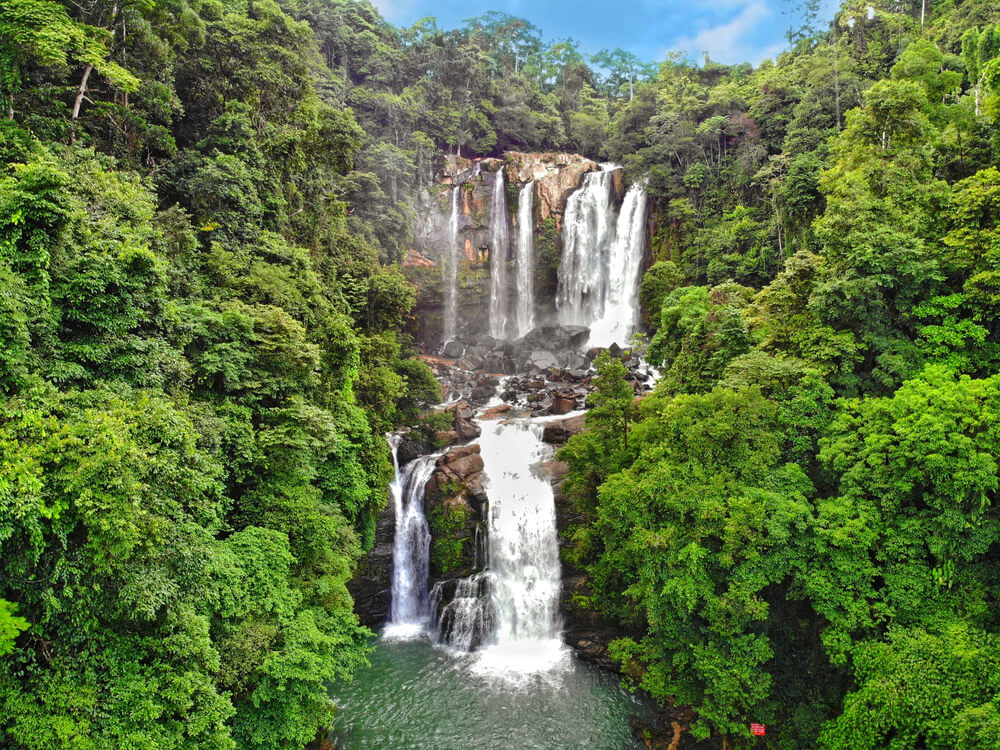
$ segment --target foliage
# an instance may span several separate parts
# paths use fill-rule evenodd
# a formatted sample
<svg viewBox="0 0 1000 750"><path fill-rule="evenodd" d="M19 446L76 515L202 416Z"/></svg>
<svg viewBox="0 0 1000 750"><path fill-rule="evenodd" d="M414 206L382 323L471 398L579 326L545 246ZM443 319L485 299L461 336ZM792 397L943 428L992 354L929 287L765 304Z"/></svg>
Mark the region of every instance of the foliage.
<svg viewBox="0 0 1000 750"><path fill-rule="evenodd" d="M456 574L461 569L465 552L469 539L460 533L468 526L470 511L463 505L444 502L435 506L428 515L428 523L432 538L430 554L430 565L434 575L444 576ZM463 488L442 486L439 493L444 497L453 496L462 492Z"/></svg>

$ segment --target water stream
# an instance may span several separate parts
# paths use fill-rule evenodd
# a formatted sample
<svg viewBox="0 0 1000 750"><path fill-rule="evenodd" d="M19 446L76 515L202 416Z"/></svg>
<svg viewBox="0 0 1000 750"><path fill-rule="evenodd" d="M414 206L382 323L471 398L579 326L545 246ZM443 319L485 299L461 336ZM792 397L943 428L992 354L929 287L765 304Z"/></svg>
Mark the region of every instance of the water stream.
<svg viewBox="0 0 1000 750"><path fill-rule="evenodd" d="M458 244L460 186L456 184L452 190L451 201L451 210L449 220L449 239L447 249L447 254L442 265L444 292L443 345L454 339L456 334L457 320L457 298L458 264L459 249Z"/></svg>
<svg viewBox="0 0 1000 750"><path fill-rule="evenodd" d="M404 637L414 636L423 630L429 618L428 595L429 554L431 537L423 506L425 486L433 472L438 454L423 456L413 460L401 469L398 462L398 447L401 440L401 435L391 435L389 439L396 476L390 485L396 527L394 537L391 612L386 632L390 635Z"/></svg>
<svg viewBox="0 0 1000 750"><path fill-rule="evenodd" d="M535 311L534 290L535 278L534 217L534 201L535 181L530 181L523 186L519 194L517 221L516 290L517 294L517 303L515 313L516 337L522 337L535 327Z"/></svg>
<svg viewBox="0 0 1000 750"><path fill-rule="evenodd" d="M490 336L501 340L509 337L510 331L507 276L506 272L508 255L510 247L507 208L502 168L496 172L491 202L490 225L490 306L489 310Z"/></svg>

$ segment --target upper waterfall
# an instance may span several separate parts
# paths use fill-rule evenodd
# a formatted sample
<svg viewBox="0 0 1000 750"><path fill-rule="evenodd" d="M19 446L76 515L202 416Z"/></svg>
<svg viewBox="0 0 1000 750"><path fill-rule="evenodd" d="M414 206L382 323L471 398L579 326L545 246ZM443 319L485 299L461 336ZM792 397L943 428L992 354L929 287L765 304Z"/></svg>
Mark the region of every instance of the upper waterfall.
<svg viewBox="0 0 1000 750"><path fill-rule="evenodd" d="M510 329L507 276L506 271L510 244L509 239L508 218L503 173L503 168L497 170L494 182L491 204L490 225L490 298L489 318L490 334L494 339L507 339L511 333Z"/></svg>
<svg viewBox="0 0 1000 750"><path fill-rule="evenodd" d="M517 221L517 253L516 258L517 304L515 313L516 333L517 338L523 336L535 327L534 298L535 253L534 244L534 199L535 183L533 179L523 186L519 194Z"/></svg>
<svg viewBox="0 0 1000 750"><path fill-rule="evenodd" d="M456 184L452 191L447 254L442 265L442 270L444 278L444 306L443 337L442 346L455 338L457 325L457 300L458 256L459 200L460 186Z"/></svg>
<svg viewBox="0 0 1000 750"><path fill-rule="evenodd" d="M563 232L563 246L559 269L556 303L560 324L591 327L590 346L625 345L638 322L638 289L642 259L645 251L646 194L645 183L639 181L629 188L619 213L612 199L615 165L603 165L601 171L587 174L582 185L567 201Z"/></svg>
<svg viewBox="0 0 1000 750"><path fill-rule="evenodd" d="M645 181L633 183L627 192L617 219L614 241L611 246L605 277L604 311L590 323L591 331L589 345L605 347L615 343L624 346L639 324L639 303L638 296L645 245L647 202Z"/></svg>

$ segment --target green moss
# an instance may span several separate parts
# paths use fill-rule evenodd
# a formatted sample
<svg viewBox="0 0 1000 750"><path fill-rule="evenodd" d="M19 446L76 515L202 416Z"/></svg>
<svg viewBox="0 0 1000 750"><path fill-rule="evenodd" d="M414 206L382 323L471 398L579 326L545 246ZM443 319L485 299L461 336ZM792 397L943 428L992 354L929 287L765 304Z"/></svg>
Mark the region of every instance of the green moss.
<svg viewBox="0 0 1000 750"><path fill-rule="evenodd" d="M467 526L471 512L465 506L440 504L434 507L427 516L432 538L430 557L431 572L436 575L446 575L455 572L461 568L466 545L468 538L458 538L458 534ZM459 483L447 483L458 485L455 492L447 492L448 495L458 494L465 489ZM444 485L440 491L446 490Z"/></svg>
<svg viewBox="0 0 1000 750"><path fill-rule="evenodd" d="M535 239L536 257L536 297L547 298L554 296L558 285L559 245L559 235L555 219L550 216L540 223Z"/></svg>

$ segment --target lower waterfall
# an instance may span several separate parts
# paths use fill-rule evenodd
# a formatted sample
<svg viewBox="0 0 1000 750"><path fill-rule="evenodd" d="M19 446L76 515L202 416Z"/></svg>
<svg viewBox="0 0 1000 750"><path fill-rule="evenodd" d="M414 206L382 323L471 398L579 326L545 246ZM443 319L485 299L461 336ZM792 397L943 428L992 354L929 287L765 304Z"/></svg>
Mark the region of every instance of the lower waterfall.
<svg viewBox="0 0 1000 750"><path fill-rule="evenodd" d="M479 441L484 464L485 485L489 498L488 570L492 577L491 596L495 611L495 633L492 640L480 653L480 665L489 670L502 669L517 672L532 672L550 669L569 655L560 638L559 600L561 576L553 490L550 481L537 471L537 465L551 453L541 438L542 426L527 419L481 421L482 434Z"/></svg>
<svg viewBox="0 0 1000 750"><path fill-rule="evenodd" d="M414 460L398 471L392 498L397 507L391 621L374 643L369 665L351 682L337 682L330 690L336 709L330 740L341 750L440 750L444 748L495 747L540 750L577 747L598 750L646 750L647 746L634 727L650 726L656 707L650 699L622 688L619 677L575 656L560 640L561 623L558 608L560 575L553 490L537 466L551 450L539 439L545 420L504 416L500 420L481 420L480 452L484 462L483 483L489 493L488 569L467 578L444 581L426 598L424 523L421 514L424 485L436 461L436 455ZM447 634L448 648L440 644L427 626L431 615ZM390 440L395 452L400 440Z"/></svg>
<svg viewBox="0 0 1000 750"><path fill-rule="evenodd" d="M394 538L390 619L386 634L400 636L415 635L421 632L427 624L429 615L428 598L429 552L431 537L423 506L425 487L435 467L437 454L423 456L413 460L401 470L398 463L398 448L402 436L392 435L389 439L396 476L389 487L394 506L396 528Z"/></svg>

